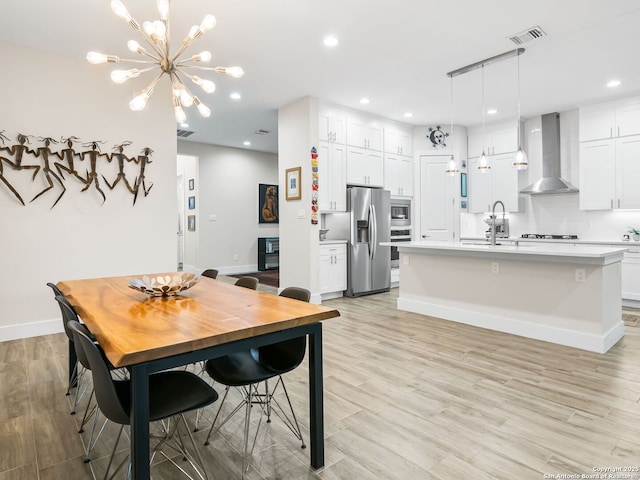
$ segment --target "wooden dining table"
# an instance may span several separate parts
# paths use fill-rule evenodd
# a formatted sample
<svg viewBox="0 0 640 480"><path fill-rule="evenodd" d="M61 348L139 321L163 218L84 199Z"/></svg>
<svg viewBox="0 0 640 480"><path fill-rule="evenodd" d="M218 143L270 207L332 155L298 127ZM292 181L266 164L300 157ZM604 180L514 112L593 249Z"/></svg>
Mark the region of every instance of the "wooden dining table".
<svg viewBox="0 0 640 480"><path fill-rule="evenodd" d="M174 297L153 297L129 287L128 282L142 275L60 281L57 285L97 340L110 362L116 367L128 367L131 380L131 465L133 478L138 480L150 478L149 451L149 375L159 371L226 355L231 353L303 336L308 336L310 420L310 464L315 470L324 466L323 381L322 360L322 321L341 315L335 309L236 286L202 276L196 285ZM146 275L150 277L177 274L177 272Z"/></svg>

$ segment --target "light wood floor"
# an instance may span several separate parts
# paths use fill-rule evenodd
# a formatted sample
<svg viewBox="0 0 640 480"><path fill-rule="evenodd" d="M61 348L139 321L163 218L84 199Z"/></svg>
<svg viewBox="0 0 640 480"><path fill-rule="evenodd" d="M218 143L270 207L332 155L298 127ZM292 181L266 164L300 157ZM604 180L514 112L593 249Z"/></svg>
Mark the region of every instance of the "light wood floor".
<svg viewBox="0 0 640 480"><path fill-rule="evenodd" d="M545 474L592 474L595 467L639 467L640 461L640 311L626 313L627 335L604 356L395 310L397 291L357 299L337 299L326 303L340 310L343 316L324 323L326 468L314 473L308 466L308 450L303 450L278 418L261 427L249 479L364 479L543 479ZM0 480L68 480L100 478L117 431L111 424L99 441L89 464L81 462L87 434L77 434L79 415L69 416L69 397L65 397L66 338L61 334L0 343ZM240 478L241 416L236 416L207 447L202 446L206 428L196 434L211 479ZM305 364L287 376L287 385L307 437L307 373ZM179 478L166 462L153 467L154 478ZM205 410L204 427L209 426L216 404Z"/></svg>

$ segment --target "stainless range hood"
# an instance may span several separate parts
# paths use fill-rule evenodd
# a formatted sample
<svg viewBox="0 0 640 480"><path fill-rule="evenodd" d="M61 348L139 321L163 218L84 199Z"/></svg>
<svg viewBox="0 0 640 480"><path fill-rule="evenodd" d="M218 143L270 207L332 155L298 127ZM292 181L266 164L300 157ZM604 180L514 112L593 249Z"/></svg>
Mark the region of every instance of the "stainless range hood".
<svg viewBox="0 0 640 480"><path fill-rule="evenodd" d="M561 172L560 153L560 138L559 113L551 113L542 115L541 129L542 135L542 149L543 159L542 178L525 188L520 193L533 195L544 194L577 193L578 189L560 177Z"/></svg>

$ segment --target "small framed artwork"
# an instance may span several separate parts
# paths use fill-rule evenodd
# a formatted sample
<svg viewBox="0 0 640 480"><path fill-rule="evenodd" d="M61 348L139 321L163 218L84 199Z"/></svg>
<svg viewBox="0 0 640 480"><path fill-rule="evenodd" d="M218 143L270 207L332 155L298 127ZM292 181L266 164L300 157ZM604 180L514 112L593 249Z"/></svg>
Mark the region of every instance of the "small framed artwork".
<svg viewBox="0 0 640 480"><path fill-rule="evenodd" d="M259 223L279 223L278 194L278 185L263 184L259 184L258 200L259 218Z"/></svg>
<svg viewBox="0 0 640 480"><path fill-rule="evenodd" d="M300 186L301 172L301 167L293 167L295 168L286 169L286 200L301 200L301 190Z"/></svg>
<svg viewBox="0 0 640 480"><path fill-rule="evenodd" d="M187 218L187 223L188 231L195 231L196 229L196 216L194 215L188 215Z"/></svg>
<svg viewBox="0 0 640 480"><path fill-rule="evenodd" d="M467 174L463 172L462 174L461 172L461 197L466 198L467 196Z"/></svg>
<svg viewBox="0 0 640 480"><path fill-rule="evenodd" d="M194 190L194 179L189 179L188 184L188 189L190 190Z"/></svg>
<svg viewBox="0 0 640 480"><path fill-rule="evenodd" d="M195 196L189 196L188 199L188 209L191 210L195 209Z"/></svg>

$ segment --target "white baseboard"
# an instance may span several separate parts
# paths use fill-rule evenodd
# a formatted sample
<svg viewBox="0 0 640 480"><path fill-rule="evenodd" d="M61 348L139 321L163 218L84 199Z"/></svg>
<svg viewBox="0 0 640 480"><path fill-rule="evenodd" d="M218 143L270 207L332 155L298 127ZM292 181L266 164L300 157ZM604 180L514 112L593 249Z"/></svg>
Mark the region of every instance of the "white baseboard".
<svg viewBox="0 0 640 480"><path fill-rule="evenodd" d="M624 336L625 328L622 320L602 335L595 335L572 330L563 329L545 325L487 314L464 309L433 304L416 300L399 298L397 303L398 309L435 317L460 323L549 342L603 354Z"/></svg>
<svg viewBox="0 0 640 480"><path fill-rule="evenodd" d="M216 268L220 274L226 275L230 275L250 273L257 272L258 268L257 264L252 264L250 265L242 265L227 267L206 267L209 268ZM193 273L199 275L207 268L196 267L191 265L184 264L183 267L183 271Z"/></svg>
<svg viewBox="0 0 640 480"><path fill-rule="evenodd" d="M62 320L58 318L53 320L46 320L35 322L14 325L0 326L0 342L39 336L63 332Z"/></svg>

